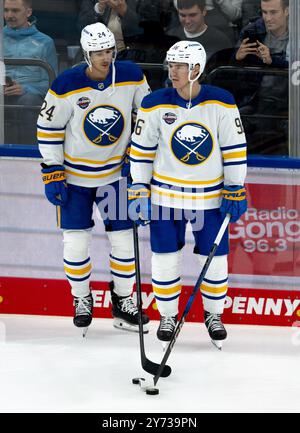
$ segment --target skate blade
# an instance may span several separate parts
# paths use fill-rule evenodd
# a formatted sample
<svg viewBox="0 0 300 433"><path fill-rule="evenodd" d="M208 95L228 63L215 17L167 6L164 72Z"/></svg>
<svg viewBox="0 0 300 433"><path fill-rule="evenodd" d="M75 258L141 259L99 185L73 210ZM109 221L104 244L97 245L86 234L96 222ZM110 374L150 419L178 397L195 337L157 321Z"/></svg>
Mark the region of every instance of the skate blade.
<svg viewBox="0 0 300 433"><path fill-rule="evenodd" d="M83 327L82 333L82 337L85 338L87 334L89 327L85 327L84 329Z"/></svg>
<svg viewBox="0 0 300 433"><path fill-rule="evenodd" d="M169 342L165 341L161 341L163 352L165 352L168 346Z"/></svg>
<svg viewBox="0 0 300 433"><path fill-rule="evenodd" d="M126 331L135 332L139 333L139 326L137 325L130 324L127 322L121 319L115 318L113 324L114 327L118 329L121 329ZM143 325L143 333L145 334L149 332L149 328L147 323L146 325Z"/></svg>
<svg viewBox="0 0 300 433"><path fill-rule="evenodd" d="M212 344L220 351L222 351L223 343L223 341L221 340L211 340Z"/></svg>

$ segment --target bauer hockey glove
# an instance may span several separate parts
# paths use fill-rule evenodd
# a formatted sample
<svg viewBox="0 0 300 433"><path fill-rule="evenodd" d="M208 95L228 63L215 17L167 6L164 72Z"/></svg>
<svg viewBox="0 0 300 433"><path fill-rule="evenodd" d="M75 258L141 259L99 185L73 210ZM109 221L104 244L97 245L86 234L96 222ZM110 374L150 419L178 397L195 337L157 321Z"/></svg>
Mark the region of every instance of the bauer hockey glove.
<svg viewBox="0 0 300 433"><path fill-rule="evenodd" d="M64 167L60 165L54 166L47 166L45 163L41 164L42 168L42 174L43 174L42 178L45 185L45 194L48 200L53 204L59 206L63 206L67 203L68 193L65 172Z"/></svg>
<svg viewBox="0 0 300 433"><path fill-rule="evenodd" d="M151 208L150 189L149 185L141 184L132 184L128 189L128 214L130 219L135 222L139 225L146 225L150 223L151 217Z"/></svg>
<svg viewBox="0 0 300 433"><path fill-rule="evenodd" d="M245 213L247 209L246 190L243 186L239 186L235 185L233 186L224 186L223 192L223 197L220 209L222 215L224 218L228 212L231 216L230 222L235 222Z"/></svg>
<svg viewBox="0 0 300 433"><path fill-rule="evenodd" d="M130 146L128 146L126 152L123 162L121 170L121 176L124 177L128 177L130 174L130 156L129 158L130 152Z"/></svg>

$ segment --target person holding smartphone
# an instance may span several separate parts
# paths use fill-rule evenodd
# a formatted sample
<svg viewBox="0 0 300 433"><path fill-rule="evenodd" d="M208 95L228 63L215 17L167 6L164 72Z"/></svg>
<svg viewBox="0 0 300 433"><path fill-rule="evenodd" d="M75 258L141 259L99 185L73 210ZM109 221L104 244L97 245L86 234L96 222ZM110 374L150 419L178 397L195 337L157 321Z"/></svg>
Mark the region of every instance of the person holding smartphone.
<svg viewBox="0 0 300 433"><path fill-rule="evenodd" d="M288 154L288 121L284 118L288 110L288 78L270 73L263 73L263 71L245 75L248 84L246 91L240 88L239 95L239 107L242 115L256 115L256 118L245 117L243 121L249 145L249 153L280 154ZM261 0L262 17L246 26L241 32L239 45L235 54L235 59L238 64L245 66L256 66L274 68L287 69L289 64L288 58L289 36L289 0ZM269 119L259 118L258 114L269 115ZM275 117L271 116L283 116L280 121Z"/></svg>
<svg viewBox="0 0 300 433"><path fill-rule="evenodd" d="M289 0L262 0L261 3L262 18L248 25L242 30L235 57L238 62L245 61L250 64L262 65L260 64L272 65L275 67L287 67L286 56L286 51L289 39L288 25L289 15Z"/></svg>
<svg viewBox="0 0 300 433"><path fill-rule="evenodd" d="M5 119L5 142L11 144L36 144L36 132L35 128L37 113L35 107L39 107L42 103L49 86L49 80L47 72L40 67L28 65L6 65L7 80L4 89ZM4 17L6 25L3 30L3 44L4 56L6 59L15 58L26 58L43 60L52 66L53 70L57 73L57 56L54 41L47 35L39 31L32 16L32 0L4 0ZM22 107L26 107L25 111Z"/></svg>

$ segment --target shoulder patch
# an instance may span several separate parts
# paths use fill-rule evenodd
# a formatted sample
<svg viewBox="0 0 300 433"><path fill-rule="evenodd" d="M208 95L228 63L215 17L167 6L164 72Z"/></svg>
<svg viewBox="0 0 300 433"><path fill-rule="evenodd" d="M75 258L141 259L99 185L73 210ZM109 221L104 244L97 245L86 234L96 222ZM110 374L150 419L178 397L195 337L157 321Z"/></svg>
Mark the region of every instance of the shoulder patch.
<svg viewBox="0 0 300 433"><path fill-rule="evenodd" d="M144 75L143 72L139 66L134 63L130 61L117 61L115 62L116 72L116 83L129 82L140 82L144 79Z"/></svg>
<svg viewBox="0 0 300 433"><path fill-rule="evenodd" d="M85 63L76 67L67 70L60 74L53 82L51 86L51 90L52 90L58 95L63 95L69 92L83 88L87 86L85 82L86 79L85 70L87 66Z"/></svg>
<svg viewBox="0 0 300 433"><path fill-rule="evenodd" d="M153 107L161 105L171 105L173 104L174 96L176 96L174 92L175 92L174 89L170 88L167 88L163 89L157 90L153 92L145 97L144 98L142 102L142 108L147 109L153 108Z"/></svg>
<svg viewBox="0 0 300 433"><path fill-rule="evenodd" d="M204 95L203 102L210 100L216 100L225 104L232 105L236 105L236 103L233 95L228 91L224 89L215 86L207 85L203 85L203 86L205 90Z"/></svg>

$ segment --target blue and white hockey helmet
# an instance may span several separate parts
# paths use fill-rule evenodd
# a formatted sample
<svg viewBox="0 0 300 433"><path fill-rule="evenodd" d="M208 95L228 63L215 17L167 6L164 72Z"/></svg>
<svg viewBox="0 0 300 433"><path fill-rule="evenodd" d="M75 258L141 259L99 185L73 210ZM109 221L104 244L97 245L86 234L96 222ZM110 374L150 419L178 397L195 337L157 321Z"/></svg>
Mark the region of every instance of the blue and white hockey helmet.
<svg viewBox="0 0 300 433"><path fill-rule="evenodd" d="M200 66L200 76L204 71L205 67L207 58L205 49L200 43L191 41L179 41L172 46L167 52L166 61L169 63L183 63L188 64L190 73L194 68L198 63Z"/></svg>

